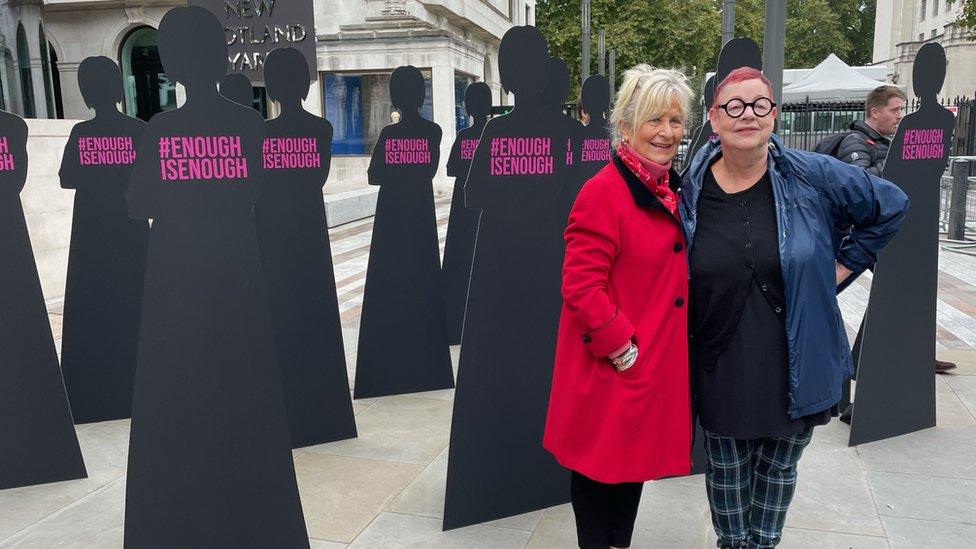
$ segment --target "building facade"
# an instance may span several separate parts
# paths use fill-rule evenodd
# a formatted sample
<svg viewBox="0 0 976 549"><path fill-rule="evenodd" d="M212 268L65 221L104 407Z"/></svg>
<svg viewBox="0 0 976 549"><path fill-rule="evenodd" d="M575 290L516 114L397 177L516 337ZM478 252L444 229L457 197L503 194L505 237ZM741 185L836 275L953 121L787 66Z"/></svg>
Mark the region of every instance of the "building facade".
<svg viewBox="0 0 976 549"><path fill-rule="evenodd" d="M946 51L949 68L940 98L950 99L960 96L973 97L976 86L976 49L976 42L969 39L968 31L955 23L962 11L962 1L957 1L950 3L945 0L877 0L873 54L873 63L887 66L888 81L904 87L912 100L915 96L911 87L912 65L918 50L924 43L935 42L941 44Z"/></svg>
<svg viewBox="0 0 976 549"><path fill-rule="evenodd" d="M389 76L397 66L411 64L421 69L429 86L423 114L439 124L443 130L442 157L446 160L455 132L469 124L463 109L463 91L468 82L484 81L491 87L496 106L510 102L498 79L497 52L502 35L513 25L535 24L535 0L313 0L318 80L312 85L305 107L330 119L335 129L331 183L341 186L365 185L365 168L380 130L391 121L392 107L388 91ZM125 97L123 108L127 114L146 119L159 112L177 107L183 92L163 74L156 45L156 30L165 11L186 2L170 0L8 0L0 9L0 107L28 118L86 119L91 115L78 89L77 68L87 56L104 55L117 61L122 69ZM267 101L259 82L255 90L255 105L267 114L275 115L275 106ZM435 184L444 191L448 182L442 166ZM298 0L236 0L253 5Z"/></svg>

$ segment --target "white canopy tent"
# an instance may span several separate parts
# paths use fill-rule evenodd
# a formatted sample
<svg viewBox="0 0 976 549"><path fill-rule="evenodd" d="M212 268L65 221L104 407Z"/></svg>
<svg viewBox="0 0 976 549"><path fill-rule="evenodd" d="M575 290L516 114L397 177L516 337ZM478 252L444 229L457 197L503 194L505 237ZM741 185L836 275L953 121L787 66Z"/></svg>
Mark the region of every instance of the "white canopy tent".
<svg viewBox="0 0 976 549"><path fill-rule="evenodd" d="M782 93L782 100L784 104L789 103L802 102L807 100L816 101L858 102L863 101L870 91L886 83L865 76L848 65L832 53L828 57L807 74L783 88Z"/></svg>

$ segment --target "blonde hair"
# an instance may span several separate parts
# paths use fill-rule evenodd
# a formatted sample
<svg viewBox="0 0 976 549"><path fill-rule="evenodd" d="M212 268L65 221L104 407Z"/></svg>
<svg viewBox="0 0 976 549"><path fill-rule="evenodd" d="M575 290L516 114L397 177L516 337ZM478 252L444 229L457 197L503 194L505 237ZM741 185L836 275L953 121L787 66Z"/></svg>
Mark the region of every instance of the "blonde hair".
<svg viewBox="0 0 976 549"><path fill-rule="evenodd" d="M693 93L687 82L686 76L681 72L676 70L655 68L645 64L639 64L625 71L610 118L613 146L616 147L623 139L622 126L633 132L644 123L660 116L674 105L678 106L683 120L687 123L690 111L690 103Z"/></svg>

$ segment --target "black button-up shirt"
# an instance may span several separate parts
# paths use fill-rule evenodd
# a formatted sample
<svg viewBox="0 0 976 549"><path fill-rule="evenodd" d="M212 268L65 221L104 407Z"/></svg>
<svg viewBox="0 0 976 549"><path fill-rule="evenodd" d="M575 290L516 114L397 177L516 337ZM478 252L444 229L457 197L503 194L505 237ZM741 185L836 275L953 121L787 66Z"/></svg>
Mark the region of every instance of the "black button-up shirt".
<svg viewBox="0 0 976 549"><path fill-rule="evenodd" d="M797 434L807 426L811 418L790 419L788 415L789 383L789 360L785 321L786 316L785 289L781 270L774 200L768 173L757 183L745 190L731 194L724 192L708 170L698 202L696 240L690 256L691 276L691 317L693 370L698 407L702 426L714 434L746 439ZM820 413L813 424L822 423Z"/></svg>

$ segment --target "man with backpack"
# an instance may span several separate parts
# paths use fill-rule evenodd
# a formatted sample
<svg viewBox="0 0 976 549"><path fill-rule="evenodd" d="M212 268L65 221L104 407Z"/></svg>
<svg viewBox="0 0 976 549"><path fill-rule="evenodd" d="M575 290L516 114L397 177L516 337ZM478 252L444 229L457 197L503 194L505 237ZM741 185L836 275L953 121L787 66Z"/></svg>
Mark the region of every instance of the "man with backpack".
<svg viewBox="0 0 976 549"><path fill-rule="evenodd" d="M871 92L866 99L865 106L866 116L865 120L856 120L850 126L851 132L833 135L825 139L815 148L815 152L833 156L846 163L858 166L877 176L881 176L890 142L890 137L894 135L901 120L906 97L900 89L891 85L882 85Z"/></svg>

